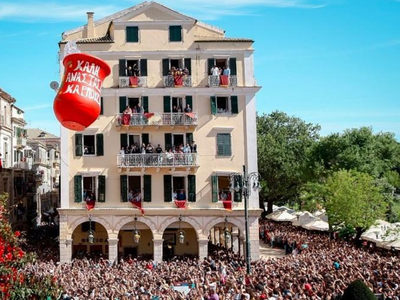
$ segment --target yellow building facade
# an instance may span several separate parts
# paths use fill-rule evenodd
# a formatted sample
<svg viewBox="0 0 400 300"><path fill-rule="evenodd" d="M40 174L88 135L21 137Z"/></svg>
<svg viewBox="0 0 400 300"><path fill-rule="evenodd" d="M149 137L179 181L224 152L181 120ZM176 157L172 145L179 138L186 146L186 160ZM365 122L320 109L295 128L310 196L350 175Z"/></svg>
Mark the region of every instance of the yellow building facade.
<svg viewBox="0 0 400 300"><path fill-rule="evenodd" d="M88 22L85 26L65 32L60 43L60 66L67 42L76 41L79 50L105 60L111 68L111 75L105 79L102 90L101 114L91 126L80 132L61 129L61 194L60 223L60 261L66 262L83 252L101 253L112 261L127 255L148 257L158 261L177 255L189 254L201 257L207 256L209 241L223 245L236 251L243 251L245 225L243 197L231 189L236 177L230 174L241 172L244 164L248 173L257 171L256 106L256 94L260 88L255 83L252 40L240 38L226 38L224 31L181 14L155 2L145 2L94 22L92 13L88 13ZM249 204L250 251L252 259L259 258L258 229L259 204L257 190L251 189ZM94 229L94 242L89 244L87 232ZM232 239L225 242L224 233L227 228L231 233ZM139 242L132 237L135 230L141 231ZM179 230L185 232L184 241L179 238ZM94 207L91 211L87 209L88 200ZM232 209L227 210L230 201ZM152 151L147 147L153 145Z"/></svg>

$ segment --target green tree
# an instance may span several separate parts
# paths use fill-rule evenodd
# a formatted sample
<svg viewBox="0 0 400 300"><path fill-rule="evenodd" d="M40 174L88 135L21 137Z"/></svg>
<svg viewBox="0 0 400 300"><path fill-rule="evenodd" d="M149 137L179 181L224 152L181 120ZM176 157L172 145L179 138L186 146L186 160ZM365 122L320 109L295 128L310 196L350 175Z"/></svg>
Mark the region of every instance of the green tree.
<svg viewBox="0 0 400 300"><path fill-rule="evenodd" d="M346 289L341 299L342 300L376 300L376 298L373 293L368 287L361 279L357 279L351 283L350 284Z"/></svg>
<svg viewBox="0 0 400 300"><path fill-rule="evenodd" d="M262 189L260 193L260 204L262 208L264 201L268 202L268 212L272 212L272 207L274 202L284 203L290 201L298 201L302 185L307 181L307 161L308 153L313 145L319 138L319 134L320 126L315 124L307 123L298 118L289 116L282 112L276 111L269 114L257 115L258 153L258 160L259 172L262 178Z"/></svg>
<svg viewBox="0 0 400 300"><path fill-rule="evenodd" d="M330 226L347 227L353 227L356 231L356 241L358 241L362 233L368 229L375 221L384 217L387 209L387 203L384 198L383 192L381 187L371 175L355 171L340 170L332 174L328 179L325 185L324 196L325 201L324 204L329 220Z"/></svg>

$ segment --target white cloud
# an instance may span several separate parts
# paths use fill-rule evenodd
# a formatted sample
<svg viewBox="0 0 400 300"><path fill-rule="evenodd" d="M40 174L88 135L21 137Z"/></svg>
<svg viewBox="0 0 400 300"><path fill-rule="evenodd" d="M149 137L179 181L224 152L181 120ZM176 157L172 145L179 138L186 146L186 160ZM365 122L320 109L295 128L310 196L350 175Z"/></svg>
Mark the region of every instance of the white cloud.
<svg viewBox="0 0 400 300"><path fill-rule="evenodd" d="M54 105L51 104L41 104L43 105L38 105L27 107L24 108L24 111L29 111L40 110L50 108Z"/></svg>

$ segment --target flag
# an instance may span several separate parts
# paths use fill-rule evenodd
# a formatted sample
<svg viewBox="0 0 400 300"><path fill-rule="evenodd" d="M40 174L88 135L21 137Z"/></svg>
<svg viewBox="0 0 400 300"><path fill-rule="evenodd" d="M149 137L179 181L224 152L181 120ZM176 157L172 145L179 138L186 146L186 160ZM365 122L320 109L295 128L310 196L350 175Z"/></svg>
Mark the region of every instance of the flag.
<svg viewBox="0 0 400 300"><path fill-rule="evenodd" d="M86 206L88 211L90 211L94 209L95 205L95 200L90 200L86 201Z"/></svg>
<svg viewBox="0 0 400 300"><path fill-rule="evenodd" d="M220 86L227 87L229 86L229 76L221 75L220 78Z"/></svg>
<svg viewBox="0 0 400 300"><path fill-rule="evenodd" d="M222 201L223 203L224 208L229 211L232 211L232 201L228 200L226 201Z"/></svg>
<svg viewBox="0 0 400 300"><path fill-rule="evenodd" d="M142 203L141 201L137 201L131 200L130 202L132 203L133 207L139 209L142 215L144 215L144 209L142 207Z"/></svg>
<svg viewBox="0 0 400 300"><path fill-rule="evenodd" d="M188 208L186 206L187 201L185 200L174 200L174 202L177 208L184 209Z"/></svg>
<svg viewBox="0 0 400 300"><path fill-rule="evenodd" d="M138 87L138 77L131 77L133 76L129 77L129 81L130 87Z"/></svg>

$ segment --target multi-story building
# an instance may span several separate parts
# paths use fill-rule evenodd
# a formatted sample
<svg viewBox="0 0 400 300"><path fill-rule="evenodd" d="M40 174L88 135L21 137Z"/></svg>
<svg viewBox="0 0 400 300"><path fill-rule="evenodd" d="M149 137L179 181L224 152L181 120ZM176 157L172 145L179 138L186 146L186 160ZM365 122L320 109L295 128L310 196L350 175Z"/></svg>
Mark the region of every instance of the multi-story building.
<svg viewBox="0 0 400 300"><path fill-rule="evenodd" d="M245 221L244 216L244 204L241 194L232 190L232 182L236 187L240 177L230 175L241 171L244 164L249 172L257 172L256 125L256 94L260 88L255 83L252 40L243 38L227 38L224 31L172 10L155 2L145 2L94 22L92 13L88 13L87 25L63 33L60 45L60 66L67 42L75 40L80 51L99 57L108 63L112 71L103 84L100 116L91 126L80 132L61 129L61 158L60 261L68 261L79 252L101 252L112 260L122 255L148 255L158 261L174 255L192 254L202 257L207 256L209 242L220 243L237 251L243 251ZM259 258L258 223L258 193L254 189L249 198L249 227L251 258ZM225 240L224 229L232 233L230 241ZM90 228L94 231L94 237L88 234ZM218 68L227 69L219 75ZM149 143L154 146L152 151L147 147ZM143 143L148 150L140 150ZM181 154L179 149L188 146Z"/></svg>

